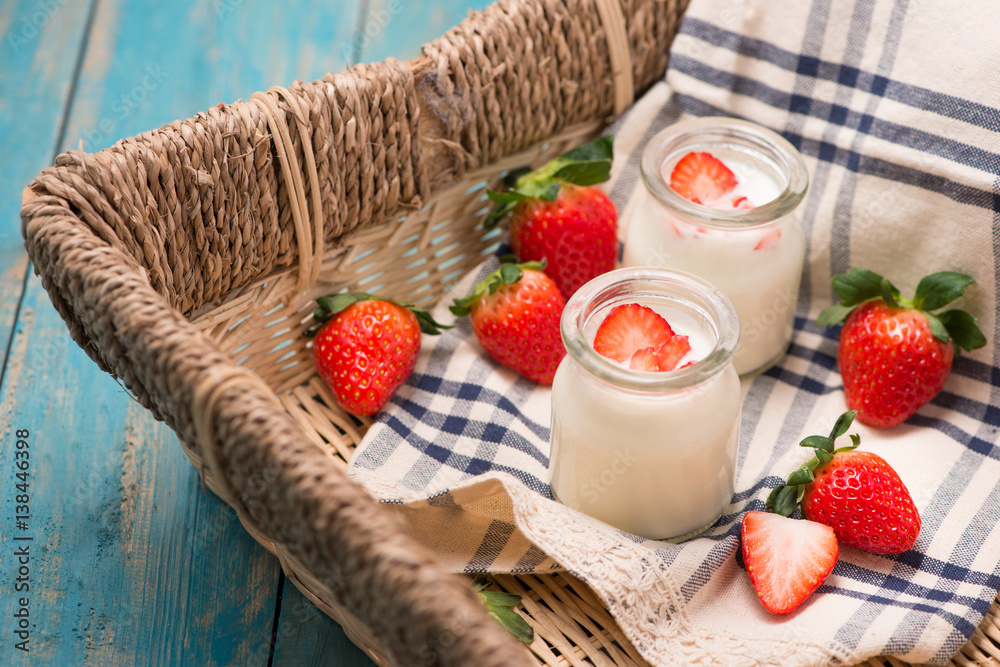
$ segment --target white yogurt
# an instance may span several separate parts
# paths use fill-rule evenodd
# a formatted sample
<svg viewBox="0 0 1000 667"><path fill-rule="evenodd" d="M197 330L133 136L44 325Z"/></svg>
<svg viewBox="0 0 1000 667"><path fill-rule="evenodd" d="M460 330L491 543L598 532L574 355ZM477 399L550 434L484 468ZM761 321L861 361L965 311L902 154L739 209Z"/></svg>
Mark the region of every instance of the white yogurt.
<svg viewBox="0 0 1000 667"><path fill-rule="evenodd" d="M700 276L721 289L733 303L741 324L741 346L733 361L739 375L747 375L764 370L782 357L791 340L797 296L805 257L804 233L792 212L804 196L807 178L800 156L779 136L755 125L731 119L697 119L672 126L653 139L644 152L642 164L647 191L620 224L624 230L623 267L652 266L683 270ZM667 185L675 163L692 150L712 153L735 173L738 183L736 189L713 207L697 205L682 198ZM745 195L756 208L747 210L724 209L726 203Z"/></svg>
<svg viewBox="0 0 1000 667"><path fill-rule="evenodd" d="M738 440L741 394L738 376L730 361L738 336L735 314L723 296L693 276L653 269L615 271L593 280L572 297L563 315L563 335L569 353L558 368L552 387L552 419L551 486L559 501L623 530L650 539L684 538L709 527L722 513L732 497ZM633 371L595 353L591 344L597 328L614 305L631 302L648 305L665 317L677 334L688 336L692 349L681 363L698 360L693 366L664 373Z"/></svg>

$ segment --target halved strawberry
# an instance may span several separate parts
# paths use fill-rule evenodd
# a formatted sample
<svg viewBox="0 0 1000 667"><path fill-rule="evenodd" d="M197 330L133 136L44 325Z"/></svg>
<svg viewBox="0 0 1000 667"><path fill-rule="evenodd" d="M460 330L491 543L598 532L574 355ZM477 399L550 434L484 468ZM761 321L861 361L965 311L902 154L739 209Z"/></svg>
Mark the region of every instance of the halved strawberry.
<svg viewBox="0 0 1000 667"><path fill-rule="evenodd" d="M673 330L664 318L650 308L636 303L620 304L612 309L597 330L594 342L594 350L603 356L618 362L626 362L636 351L650 347L656 350L674 336Z"/></svg>
<svg viewBox="0 0 1000 667"><path fill-rule="evenodd" d="M707 152L693 152L687 154L677 162L670 176L670 187L684 198L703 205L711 205L734 189L738 183L734 174L723 162Z"/></svg>
<svg viewBox="0 0 1000 667"><path fill-rule="evenodd" d="M741 526L741 539L744 564L759 599L767 610L775 614L787 614L799 607L826 579L839 558L839 547L834 531L831 527L811 521L794 519L767 512L751 511L744 516Z"/></svg>

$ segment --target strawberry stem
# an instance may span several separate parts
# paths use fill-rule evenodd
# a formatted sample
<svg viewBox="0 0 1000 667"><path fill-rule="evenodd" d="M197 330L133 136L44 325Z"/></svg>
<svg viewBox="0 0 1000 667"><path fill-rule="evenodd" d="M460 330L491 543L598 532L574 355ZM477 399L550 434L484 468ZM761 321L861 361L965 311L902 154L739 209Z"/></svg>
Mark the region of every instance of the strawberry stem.
<svg viewBox="0 0 1000 667"><path fill-rule="evenodd" d="M786 517L790 516L800 504L805 494L806 486L814 480L816 469L833 460L834 454L855 449L860 445L860 435L850 433L851 445L835 449L836 440L848 431L856 415L856 411L849 411L840 415L834 425L829 436L811 435L800 440L800 446L813 449L814 456L790 475L786 483L771 490L765 504L768 510Z"/></svg>
<svg viewBox="0 0 1000 667"><path fill-rule="evenodd" d="M913 300L901 297L898 289L884 277L867 269L854 268L832 278L833 289L842 301L823 310L817 319L817 326L831 326L841 323L861 304L874 299L882 299L889 307L919 310L927 315L932 335L946 345L952 339L960 349L968 351L984 346L986 342L985 336L976 324L974 316L964 310L954 309L936 314L930 312L940 309L964 294L965 289L975 282L969 275L949 271L934 273L923 278L918 285Z"/></svg>
<svg viewBox="0 0 1000 667"><path fill-rule="evenodd" d="M303 331L303 335L307 337L315 337L324 324L336 315L356 303L367 300L386 301L408 309L416 316L421 332L430 335L439 335L444 330L453 328L449 325L444 325L435 321L428 311L418 308L413 303L403 303L388 298L361 292L344 292L317 298L318 307L314 310L312 324Z"/></svg>
<svg viewBox="0 0 1000 667"><path fill-rule="evenodd" d="M613 136L606 135L569 151L534 170L523 168L511 171L504 180L509 189L505 192L487 191L487 196L496 205L486 218L485 227L492 228L520 202L529 199L555 201L564 182L580 186L589 186L606 181L610 176L613 153Z"/></svg>
<svg viewBox="0 0 1000 667"><path fill-rule="evenodd" d="M515 284L521 279L524 270L531 270L544 271L546 265L544 260L518 263L516 256L510 255L503 258L509 261L504 261L497 270L491 273L473 288L472 292L466 297L456 298L450 307L450 311L455 315L461 317L469 314L473 306L481 297L494 294L502 287Z"/></svg>

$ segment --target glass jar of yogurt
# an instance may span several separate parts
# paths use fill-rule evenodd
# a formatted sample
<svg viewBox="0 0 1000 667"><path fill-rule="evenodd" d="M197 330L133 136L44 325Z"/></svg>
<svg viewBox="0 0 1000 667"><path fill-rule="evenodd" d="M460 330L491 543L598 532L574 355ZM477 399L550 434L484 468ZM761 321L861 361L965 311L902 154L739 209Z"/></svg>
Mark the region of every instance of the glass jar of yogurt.
<svg viewBox="0 0 1000 667"><path fill-rule="evenodd" d="M555 374L551 394L552 405L550 469L552 494L561 502L620 529L649 539L684 539L704 530L718 519L732 498L738 444L742 394L739 379L731 361L739 340L739 322L730 301L717 289L694 275L658 268L620 269L601 275L583 286L568 301L561 320L561 333L568 353ZM665 372L638 371L599 355L594 348L594 337L604 318L618 305L634 303L649 307L664 317L676 334L688 336L691 349L674 370Z"/></svg>
<svg viewBox="0 0 1000 667"><path fill-rule="evenodd" d="M667 267L699 275L721 289L731 301L740 319L741 342L733 364L741 377L761 372L779 360L787 350L793 331L795 309L805 254L804 234L794 212L803 199L808 185L808 174L799 152L778 134L753 123L736 119L711 117L680 121L657 134L645 148L639 164L645 191L622 225L625 229L622 265ZM727 196L710 205L695 202L678 193L670 184L676 165L690 153L707 153L720 161L734 174L737 185Z"/></svg>

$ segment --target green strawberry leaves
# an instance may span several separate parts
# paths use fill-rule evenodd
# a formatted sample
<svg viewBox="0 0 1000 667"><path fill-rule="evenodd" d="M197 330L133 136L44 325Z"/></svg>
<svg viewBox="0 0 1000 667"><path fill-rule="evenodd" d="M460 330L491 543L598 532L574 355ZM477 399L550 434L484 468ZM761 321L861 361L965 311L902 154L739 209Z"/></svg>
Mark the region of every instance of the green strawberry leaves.
<svg viewBox="0 0 1000 667"><path fill-rule="evenodd" d="M766 506L768 510L786 517L790 516L799 505L804 497L806 486L814 480L814 473L817 468L833 460L835 453L853 450L860 445L860 435L850 434L852 445L836 448L836 440L847 432L854 420L857 411L848 411L839 416L829 436L815 435L807 436L800 441L800 446L813 449L815 456L790 475L786 483L773 489L766 500Z"/></svg>
<svg viewBox="0 0 1000 667"><path fill-rule="evenodd" d="M932 335L943 343L953 340L958 347L967 351L979 348L986 344L985 336L975 323L975 318L967 312L955 309L936 314L929 312L942 308L964 294L966 288L975 283L969 275L948 271L934 273L923 278L918 285L913 299L902 298L898 289L884 277L867 269L855 268L832 278L833 289L841 301L823 310L817 319L817 326L830 326L843 322L858 305L872 299L882 299L892 308L912 308L922 311L927 315Z"/></svg>
<svg viewBox="0 0 1000 667"><path fill-rule="evenodd" d="M504 180L509 189L505 192L487 191L487 196L496 205L486 218L487 229L493 227L520 202L529 199L539 199L553 202L558 196L562 183L569 183L580 186L588 186L603 182L609 179L613 155L613 136L607 135L571 150L533 171L523 168L511 172Z"/></svg>
<svg viewBox="0 0 1000 667"><path fill-rule="evenodd" d="M954 272L940 272L925 277L918 284L913 302L915 308L927 311L932 311L943 307L963 295L966 288L975 282L970 276Z"/></svg>
<svg viewBox="0 0 1000 667"><path fill-rule="evenodd" d="M960 348L968 351L982 347L987 343L986 338L975 322L975 317L965 311L954 309L939 313L936 317L942 324Z"/></svg>
<svg viewBox="0 0 1000 667"><path fill-rule="evenodd" d="M468 296L460 298L456 298L450 308L450 312L459 317L468 315L474 305L481 297L495 294L501 287L517 283L521 278L525 269L544 271L546 265L544 261L538 262L537 261L518 263L517 258L512 256L501 257L501 266L476 285Z"/></svg>
<svg viewBox="0 0 1000 667"><path fill-rule="evenodd" d="M521 615L514 608L521 600L522 596L498 591L489 591L484 589L489 585L488 578L480 573L471 584L486 609L487 615L496 621L518 640L526 644L530 644L534 637L533 629Z"/></svg>
<svg viewBox="0 0 1000 667"><path fill-rule="evenodd" d="M324 324L336 315L356 303L367 300L386 301L408 309L416 316L421 332L430 335L440 335L442 331L453 327L436 322L428 311L421 309L410 303L403 303L390 299L362 292L345 292L316 298L318 306L313 313L313 322L302 334L307 337L315 337Z"/></svg>

